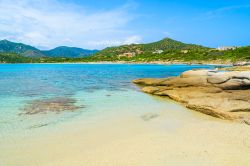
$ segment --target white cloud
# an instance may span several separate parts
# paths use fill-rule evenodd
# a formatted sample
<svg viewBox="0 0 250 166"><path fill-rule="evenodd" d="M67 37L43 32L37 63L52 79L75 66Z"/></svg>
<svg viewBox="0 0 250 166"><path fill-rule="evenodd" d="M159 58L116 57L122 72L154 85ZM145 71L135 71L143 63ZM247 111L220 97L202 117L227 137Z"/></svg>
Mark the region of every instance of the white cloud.
<svg viewBox="0 0 250 166"><path fill-rule="evenodd" d="M136 44L140 43L142 39L141 38L140 36L136 35L132 36L131 36L125 39L124 44Z"/></svg>
<svg viewBox="0 0 250 166"><path fill-rule="evenodd" d="M125 44L135 43L139 42L141 38L132 33L134 32L124 30L135 17L131 14L130 9L135 7L134 3L133 5L126 4L113 10L91 11L87 10L83 7L67 3L61 3L56 0L0 0L0 39L8 39L14 41L22 42L36 46L52 48L56 46L63 45L75 46L94 49L95 48L102 48L107 46L114 45L114 39L120 43Z"/></svg>
<svg viewBox="0 0 250 166"><path fill-rule="evenodd" d="M120 39L122 40L113 39L105 40L93 41L89 41L88 44L90 45L94 45L98 47L111 46L125 45L130 44L137 44L141 42L142 40L142 38L140 36L136 35L132 36L129 36L125 38Z"/></svg>

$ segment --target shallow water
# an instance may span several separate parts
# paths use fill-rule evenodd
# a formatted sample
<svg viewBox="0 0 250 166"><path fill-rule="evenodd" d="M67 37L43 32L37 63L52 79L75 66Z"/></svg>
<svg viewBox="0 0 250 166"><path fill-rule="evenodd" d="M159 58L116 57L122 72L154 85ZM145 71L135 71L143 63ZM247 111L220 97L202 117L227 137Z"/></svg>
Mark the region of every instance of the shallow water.
<svg viewBox="0 0 250 166"><path fill-rule="evenodd" d="M130 112L146 112L156 105L156 100L139 92L137 87L131 83L132 79L147 77L167 77L179 75L182 72L194 68L213 68L213 66L187 65L106 65L92 64L90 65L84 64L2 64L0 68L0 138L6 138L13 137L17 134L21 134L27 136L40 128L46 128L46 132L50 127L55 128L66 122L78 119L86 121L91 120L91 118L104 118L104 115L125 111ZM25 108L29 108L31 102L40 101L44 106L47 100L54 99L63 98L76 101L73 105L80 108L74 111L68 110L61 111L56 113L47 111L40 113L30 115L25 113ZM33 109L39 106L30 106ZM59 103L51 103L54 108L54 105ZM149 106L145 109L145 104ZM44 111L43 107L39 109ZM58 110L62 108L58 106Z"/></svg>

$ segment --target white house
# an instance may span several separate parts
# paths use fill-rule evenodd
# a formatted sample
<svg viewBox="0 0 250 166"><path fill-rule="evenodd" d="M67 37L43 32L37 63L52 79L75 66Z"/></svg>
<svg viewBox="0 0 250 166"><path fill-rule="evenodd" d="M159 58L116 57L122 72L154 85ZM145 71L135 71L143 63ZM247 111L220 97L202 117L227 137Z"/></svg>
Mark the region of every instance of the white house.
<svg viewBox="0 0 250 166"><path fill-rule="evenodd" d="M217 50L222 51L230 50L234 50L239 47L233 46L221 46L217 48Z"/></svg>
<svg viewBox="0 0 250 166"><path fill-rule="evenodd" d="M164 52L163 50L157 50L152 53L154 54L160 54Z"/></svg>

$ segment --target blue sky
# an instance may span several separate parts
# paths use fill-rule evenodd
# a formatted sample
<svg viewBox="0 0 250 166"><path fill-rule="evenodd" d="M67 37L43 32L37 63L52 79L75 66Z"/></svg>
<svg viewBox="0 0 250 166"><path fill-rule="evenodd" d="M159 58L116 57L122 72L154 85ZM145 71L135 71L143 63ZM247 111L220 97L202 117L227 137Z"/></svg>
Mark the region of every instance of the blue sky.
<svg viewBox="0 0 250 166"><path fill-rule="evenodd" d="M27 43L37 47L46 49L62 45L74 46L92 49L101 49L109 46L136 43L144 43L156 41L165 37L169 37L183 42L199 44L212 47L224 45L235 45L239 46L246 45L250 45L250 0L148 0L82 0L0 0L0 39L6 39L14 41Z"/></svg>

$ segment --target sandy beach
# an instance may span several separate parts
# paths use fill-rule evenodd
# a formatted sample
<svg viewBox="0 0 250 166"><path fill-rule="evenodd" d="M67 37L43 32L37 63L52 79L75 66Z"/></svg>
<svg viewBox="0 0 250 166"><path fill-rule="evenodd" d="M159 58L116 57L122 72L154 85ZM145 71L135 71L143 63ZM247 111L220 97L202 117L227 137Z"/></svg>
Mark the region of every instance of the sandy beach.
<svg viewBox="0 0 250 166"><path fill-rule="evenodd" d="M63 127L63 130L59 130L45 135L37 135L23 139L7 140L1 143L0 162L1 165L51 166L58 165L60 166L77 165L101 166L99 165L128 166L126 165L135 166L142 165L146 166L161 165L217 165L219 166L250 165L250 129L248 125L235 123L214 118L192 111L188 110L174 102L167 101L170 109L157 112L157 116L149 116L145 120L143 117L148 115L143 115L130 113L109 115L97 123L91 123L87 124L81 121L76 121ZM152 110L152 115L154 115L154 111Z"/></svg>

